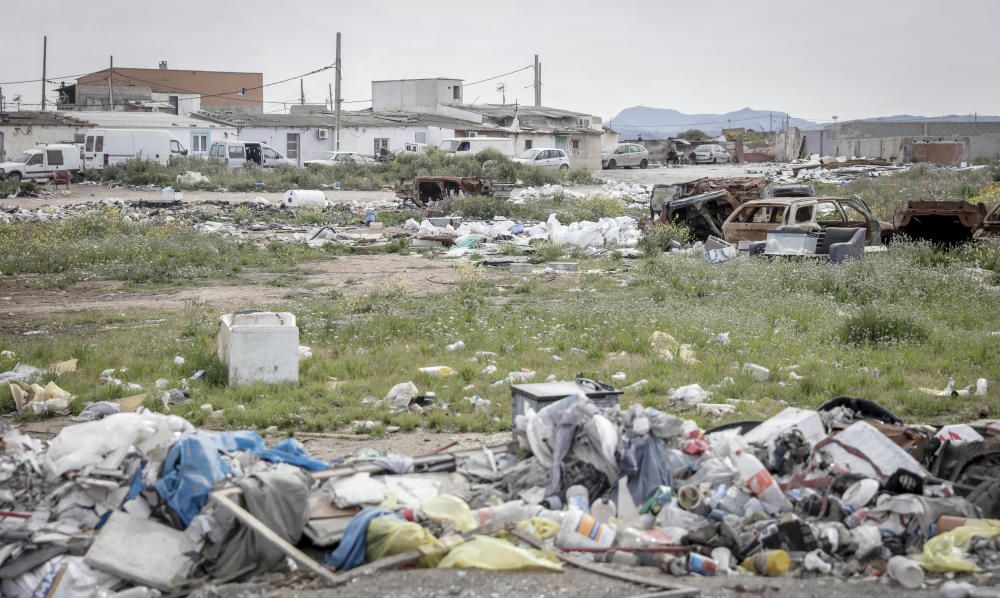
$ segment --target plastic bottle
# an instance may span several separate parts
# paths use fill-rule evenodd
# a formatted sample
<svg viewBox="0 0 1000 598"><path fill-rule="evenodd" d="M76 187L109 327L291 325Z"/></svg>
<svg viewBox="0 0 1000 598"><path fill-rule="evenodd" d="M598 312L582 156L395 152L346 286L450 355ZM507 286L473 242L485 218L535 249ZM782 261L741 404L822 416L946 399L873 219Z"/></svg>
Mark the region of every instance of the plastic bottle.
<svg viewBox="0 0 1000 598"><path fill-rule="evenodd" d="M673 492L671 486L661 485L657 489L653 494L642 506L639 510L639 514L651 513L656 516L662 508L663 505L671 501L673 497Z"/></svg>
<svg viewBox="0 0 1000 598"><path fill-rule="evenodd" d="M904 556L897 555L890 558L887 564L888 573L891 578L907 589L919 589L923 583L924 579L924 572L920 565L914 561Z"/></svg>
<svg viewBox="0 0 1000 598"><path fill-rule="evenodd" d="M617 511L615 503L608 497L602 497L594 500L590 508L591 515L598 521L603 523L608 521L615 517Z"/></svg>
<svg viewBox="0 0 1000 598"><path fill-rule="evenodd" d="M457 372L453 369L447 366L431 366L420 368L420 372L434 378L446 378L455 375Z"/></svg>
<svg viewBox="0 0 1000 598"><path fill-rule="evenodd" d="M803 561L803 567L808 571L818 572L824 574L829 574L832 569L832 565L821 557L822 551L818 550L815 550L807 553Z"/></svg>
<svg viewBox="0 0 1000 598"><path fill-rule="evenodd" d="M566 490L566 508L576 508L584 512L588 512L590 508L589 492L586 487L579 485L573 485Z"/></svg>
<svg viewBox="0 0 1000 598"><path fill-rule="evenodd" d="M607 523L599 523L590 514L571 507L566 513L555 540L556 546L563 549L582 548L608 548L613 544L616 534L616 529Z"/></svg>
<svg viewBox="0 0 1000 598"><path fill-rule="evenodd" d="M781 576L789 570L791 562L790 556L785 550L765 550L745 559L741 565L743 569L760 575L771 576Z"/></svg>
<svg viewBox="0 0 1000 598"><path fill-rule="evenodd" d="M718 566L717 562L711 558L695 552L689 553L687 562L689 571L695 574L703 576L713 576L717 573Z"/></svg>
<svg viewBox="0 0 1000 598"><path fill-rule="evenodd" d="M792 510L792 506L769 472L757 458L748 452L737 450L735 454L740 478L751 492L771 513Z"/></svg>
<svg viewBox="0 0 1000 598"><path fill-rule="evenodd" d="M472 512L475 515L481 527L490 523L496 523L501 525L512 524L530 517L522 500L515 500L491 507L486 507L478 509Z"/></svg>

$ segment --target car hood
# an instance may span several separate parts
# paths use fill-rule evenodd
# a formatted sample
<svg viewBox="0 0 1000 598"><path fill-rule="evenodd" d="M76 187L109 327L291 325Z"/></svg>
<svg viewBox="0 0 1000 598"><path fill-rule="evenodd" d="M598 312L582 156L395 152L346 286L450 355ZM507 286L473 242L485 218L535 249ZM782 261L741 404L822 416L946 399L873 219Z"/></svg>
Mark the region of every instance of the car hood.
<svg viewBox="0 0 1000 598"><path fill-rule="evenodd" d="M524 164L529 164L535 161L533 160L535 159L521 158L518 157L510 159L514 162Z"/></svg>
<svg viewBox="0 0 1000 598"><path fill-rule="evenodd" d="M21 163L13 162L7 161L9 162L4 162L0 163L0 169L16 168L25 166L25 163Z"/></svg>

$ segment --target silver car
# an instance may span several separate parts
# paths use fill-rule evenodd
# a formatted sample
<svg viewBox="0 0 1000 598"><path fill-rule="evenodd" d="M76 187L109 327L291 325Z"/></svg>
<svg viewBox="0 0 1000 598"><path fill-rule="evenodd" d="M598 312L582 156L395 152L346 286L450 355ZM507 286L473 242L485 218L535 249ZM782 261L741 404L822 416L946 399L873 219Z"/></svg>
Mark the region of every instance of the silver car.
<svg viewBox="0 0 1000 598"><path fill-rule="evenodd" d="M628 143L621 143L616 145L606 147L602 151L602 168L607 169L615 169L619 167L624 167L629 168L636 166L643 169L647 168L649 161L649 153L647 149L641 145Z"/></svg>
<svg viewBox="0 0 1000 598"><path fill-rule="evenodd" d="M729 153L723 146L716 144L704 144L697 146L694 150L694 163L708 163L712 164L721 163L728 163L732 160Z"/></svg>

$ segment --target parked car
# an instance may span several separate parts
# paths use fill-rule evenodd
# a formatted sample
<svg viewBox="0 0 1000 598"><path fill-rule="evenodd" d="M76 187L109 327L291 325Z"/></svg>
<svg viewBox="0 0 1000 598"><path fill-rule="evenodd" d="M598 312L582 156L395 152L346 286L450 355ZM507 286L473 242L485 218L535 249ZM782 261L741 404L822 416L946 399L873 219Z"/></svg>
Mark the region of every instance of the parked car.
<svg viewBox="0 0 1000 598"><path fill-rule="evenodd" d="M71 144L51 144L27 150L8 161L0 163L0 179L19 181L23 179L37 179L50 178L56 170L75 172L81 169L82 163L79 147Z"/></svg>
<svg viewBox="0 0 1000 598"><path fill-rule="evenodd" d="M84 163L88 169L101 169L105 167L130 160L142 159L167 165L171 157L187 155L188 151L170 131L151 129L91 129L85 134Z"/></svg>
<svg viewBox="0 0 1000 598"><path fill-rule="evenodd" d="M297 166L297 162L282 155L265 143L245 141L234 139L230 139L222 142L214 142L209 151L209 158L223 160L232 168L239 168L249 163L253 163L265 168L281 166Z"/></svg>
<svg viewBox="0 0 1000 598"><path fill-rule="evenodd" d="M820 232L830 228L864 228L866 232L866 245L878 245L893 232L893 224L876 220L869 206L857 196L846 198L822 197L808 197L772 198L749 201L736 208L723 223L722 230L726 241L732 243L743 241L766 241L768 232L776 230L780 227L795 227L806 230Z"/></svg>
<svg viewBox="0 0 1000 598"><path fill-rule="evenodd" d="M709 163L713 164L720 163L728 163L732 160L729 153L723 146L716 144L703 144L696 147L693 152L695 163Z"/></svg>
<svg viewBox="0 0 1000 598"><path fill-rule="evenodd" d="M374 160L356 152L336 151L323 152L323 157L319 159L309 160L302 164L307 167L318 166L331 166L351 163L367 165L371 165L376 164Z"/></svg>
<svg viewBox="0 0 1000 598"><path fill-rule="evenodd" d="M649 161L649 151L644 147L637 144L623 143L607 147L602 150L602 168L607 169L615 169L619 167L629 168L636 166L643 169L647 168Z"/></svg>
<svg viewBox="0 0 1000 598"><path fill-rule="evenodd" d="M542 168L556 169L568 171L570 167L570 162L565 150L552 148L533 148L525 151L517 158L514 159L515 162L531 165Z"/></svg>
<svg viewBox="0 0 1000 598"><path fill-rule="evenodd" d="M479 137L468 137L466 138L452 138L442 140L439 145L440 149L445 152L463 155L474 155L487 149L493 149L508 157L514 157L513 141L509 138Z"/></svg>

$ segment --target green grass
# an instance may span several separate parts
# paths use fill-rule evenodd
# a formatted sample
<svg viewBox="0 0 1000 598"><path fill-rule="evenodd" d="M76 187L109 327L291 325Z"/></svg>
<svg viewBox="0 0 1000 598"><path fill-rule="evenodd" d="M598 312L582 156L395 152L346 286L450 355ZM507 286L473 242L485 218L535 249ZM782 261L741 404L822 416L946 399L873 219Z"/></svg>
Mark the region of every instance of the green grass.
<svg viewBox="0 0 1000 598"><path fill-rule="evenodd" d="M323 256L325 252L300 245L276 243L261 245L241 242L226 236L197 233L189 223L177 222L158 224L130 220L116 209L103 208L56 222L37 222L14 224L0 224L0 275L34 274L43 276L59 285L92 278L111 279L142 283L231 277L247 268L280 267Z"/></svg>
<svg viewBox="0 0 1000 598"><path fill-rule="evenodd" d="M982 409L995 416L1000 405L1000 336L994 335L1000 291L991 280L969 274L959 261L926 266L913 246L897 244L864 260L837 266L824 262L747 259L714 266L697 256L666 254L634 263L629 271L524 281L524 277L469 269L441 295L415 297L393 286L366 295L284 300L277 304L236 306L289 310L297 315L302 343L311 346L315 357L301 364L299 386L228 388L214 356L217 310L198 308L162 313L84 314L22 322L47 331L32 337L0 332L0 347L18 352L20 361L40 366L69 357L80 358L80 371L59 378L59 384L81 397L75 407L113 393L97 385L98 372L109 367L128 367L126 379L149 387L156 378L168 378L172 385L197 369L211 370L206 379L191 382L193 405L175 411L197 423L206 423L202 402L224 411L223 425L235 428L278 426L290 430L353 430L353 421L372 419L378 424L446 431L496 431L510 429L509 387L491 385L512 370L535 369L539 381L552 374L563 380L582 374L607 381L617 370L627 373L626 385L645 377L650 383L623 400L664 408L669 389L696 382L715 393L713 400L745 399L727 420L767 418L788 404L812 408L838 394L872 399L911 422L956 422L976 419ZM393 384L409 380L438 395L449 411L432 410L417 416L362 402L365 396L383 397ZM648 343L653 330L661 330L694 347L701 366L659 360ZM951 376L962 387L983 376L991 382L990 396L959 399L926 396L917 387L942 388ZM773 370L771 382L755 382L737 369L742 362L755 362ZM460 373L451 379L432 379L418 373L419 366L448 365ZM875 331L874 340L895 337L892 342L854 342L843 330ZM474 357L479 350L496 352L497 374L480 374L487 363ZM492 401L492 411L476 413L463 397L477 394ZM794 365L805 380L792 383L778 369ZM443 348L454 341L464 340L466 348L451 354ZM10 409L9 391L0 388L0 409ZM881 370L879 379L857 372L862 366ZM720 389L711 387L730 375L737 383ZM731 344L713 342L720 332L730 332ZM166 318L160 327L142 324L147 318ZM189 360L185 367L172 364L175 353ZM719 424L687 412L704 426ZM605 262L581 263L581 271ZM328 385L332 377L342 383L334 389ZM635 279L627 287L618 285L625 278Z"/></svg>
<svg viewBox="0 0 1000 598"><path fill-rule="evenodd" d="M153 185L158 186L177 185L175 177L185 171L197 171L208 177L210 181L191 185L179 185L181 189L214 190L224 188L230 191L252 192L261 188L268 191L285 191L289 189L316 189L323 185L339 184L343 190L376 190L391 187L400 180L425 175L470 176L486 176L494 180L509 182L521 181L529 185L542 185L548 183L590 184L596 182L587 170L575 170L567 173L540 169L534 166L516 163L495 152L482 152L474 157L446 154L433 148L425 154L403 154L386 163L372 166L353 164L314 168L283 167L265 170L255 166L233 169L221 161L192 157L176 158L168 165L142 161L132 161L112 166L92 175L104 181L128 185ZM484 171L484 163L492 159L491 167Z"/></svg>

